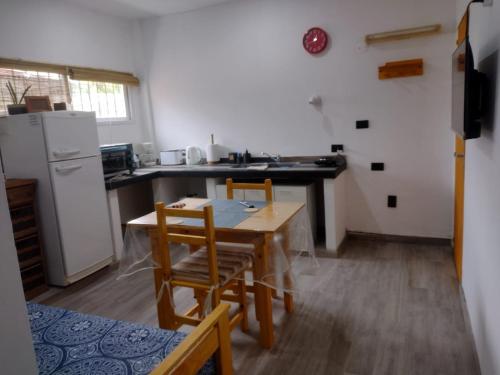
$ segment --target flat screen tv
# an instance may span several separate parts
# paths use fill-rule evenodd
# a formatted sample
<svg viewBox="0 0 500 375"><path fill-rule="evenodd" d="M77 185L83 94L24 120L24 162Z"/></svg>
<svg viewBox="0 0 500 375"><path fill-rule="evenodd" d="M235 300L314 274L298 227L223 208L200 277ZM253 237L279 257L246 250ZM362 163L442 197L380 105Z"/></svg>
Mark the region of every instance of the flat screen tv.
<svg viewBox="0 0 500 375"><path fill-rule="evenodd" d="M452 71L452 128L458 135L464 139L478 138L481 133L481 123L480 119L484 112L486 78L483 74L474 69L474 64L473 55L468 38L466 38L453 54Z"/></svg>

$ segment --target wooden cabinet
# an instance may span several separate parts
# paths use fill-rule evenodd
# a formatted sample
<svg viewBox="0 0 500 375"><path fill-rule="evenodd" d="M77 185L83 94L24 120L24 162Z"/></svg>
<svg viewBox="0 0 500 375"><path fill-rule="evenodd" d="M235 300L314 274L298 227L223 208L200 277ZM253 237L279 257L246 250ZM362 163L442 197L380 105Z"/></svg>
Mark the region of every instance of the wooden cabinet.
<svg viewBox="0 0 500 375"><path fill-rule="evenodd" d="M42 293L48 289L46 282L43 253L38 229L36 207L36 180L28 179L8 179L6 182L6 190L12 224L20 269L22 281L26 299L29 300Z"/></svg>
<svg viewBox="0 0 500 375"><path fill-rule="evenodd" d="M305 204L310 220L313 236L316 241L317 234L316 211L315 193L314 184L309 184L305 185L277 185L273 186L273 200L280 202L299 202Z"/></svg>

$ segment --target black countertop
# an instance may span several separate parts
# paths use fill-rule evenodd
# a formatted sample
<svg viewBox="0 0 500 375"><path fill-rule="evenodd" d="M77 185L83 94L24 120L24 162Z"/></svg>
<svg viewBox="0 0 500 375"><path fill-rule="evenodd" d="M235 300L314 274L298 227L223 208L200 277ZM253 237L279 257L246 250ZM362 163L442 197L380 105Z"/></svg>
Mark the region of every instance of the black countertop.
<svg viewBox="0 0 500 375"><path fill-rule="evenodd" d="M308 180L318 178L335 178L345 170L347 165L344 158L338 158L336 167L330 167L318 166L313 163L303 163L287 167L270 167L266 169L256 169L241 167L236 167L230 164L181 166L158 166L147 168L136 169L132 175L116 177L106 181L106 189L111 190L115 189L139 182L151 180L160 177L185 177L222 178L249 179L262 179L267 178L297 180Z"/></svg>

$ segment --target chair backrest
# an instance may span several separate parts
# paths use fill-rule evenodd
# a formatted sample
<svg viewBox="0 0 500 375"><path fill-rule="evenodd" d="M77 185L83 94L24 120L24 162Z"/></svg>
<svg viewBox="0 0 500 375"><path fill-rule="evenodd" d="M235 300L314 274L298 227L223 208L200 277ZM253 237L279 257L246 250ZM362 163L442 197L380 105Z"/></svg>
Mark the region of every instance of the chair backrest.
<svg viewBox="0 0 500 375"><path fill-rule="evenodd" d="M167 208L163 202L157 202L155 206L157 217L159 240L159 248L161 251L160 257L161 265L164 275L164 280L169 280L171 273L171 263L169 243L175 243L192 245L197 246L206 246L208 255L208 262L210 285L217 285L219 281L215 240L215 231L213 213L213 207L210 205L206 206L201 210L191 210L185 209ZM167 217L178 217L200 219L204 220L204 228L203 235L197 235L174 233L169 232L167 221Z"/></svg>
<svg viewBox="0 0 500 375"><path fill-rule="evenodd" d="M226 181L227 195L227 199L234 199L234 190L242 189L247 190L261 190L265 191L266 201L271 202L273 199L272 187L272 183L271 179L265 179L264 183L234 183L232 178L227 178Z"/></svg>

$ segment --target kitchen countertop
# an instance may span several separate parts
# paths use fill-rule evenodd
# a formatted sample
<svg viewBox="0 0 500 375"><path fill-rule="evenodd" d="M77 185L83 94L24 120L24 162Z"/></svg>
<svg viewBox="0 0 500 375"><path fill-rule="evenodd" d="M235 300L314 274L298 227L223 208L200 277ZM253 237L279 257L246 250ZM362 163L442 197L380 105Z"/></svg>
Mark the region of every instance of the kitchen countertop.
<svg viewBox="0 0 500 375"><path fill-rule="evenodd" d="M160 177L189 177L220 178L257 179L268 178L301 180L319 178L335 178L346 169L347 164L344 157L337 159L337 165L334 167L328 167L318 166L313 163L302 163L288 167L270 167L261 170L236 167L230 164L202 165L157 166L146 168L140 168L134 171L133 175L120 176L106 181L106 189L111 190L115 189L139 182L151 180Z"/></svg>

